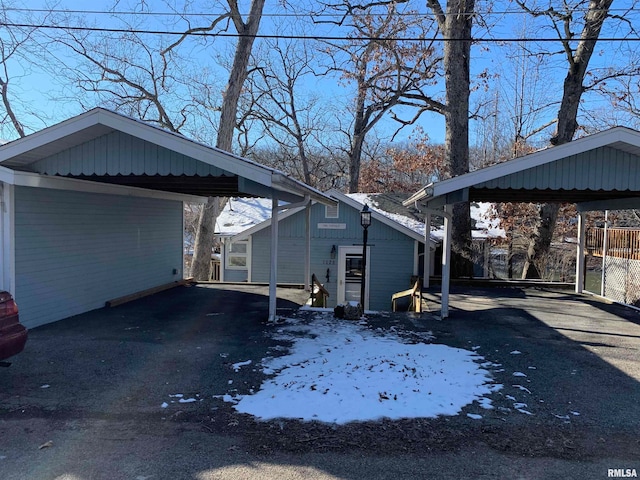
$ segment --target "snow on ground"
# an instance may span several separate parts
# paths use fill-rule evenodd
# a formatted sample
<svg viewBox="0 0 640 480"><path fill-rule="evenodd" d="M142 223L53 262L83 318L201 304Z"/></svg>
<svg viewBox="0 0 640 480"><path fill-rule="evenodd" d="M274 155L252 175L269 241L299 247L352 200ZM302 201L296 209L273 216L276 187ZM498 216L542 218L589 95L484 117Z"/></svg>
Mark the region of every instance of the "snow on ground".
<svg viewBox="0 0 640 480"><path fill-rule="evenodd" d="M438 344L428 344L399 330L392 332L370 329L366 325L333 319L332 315L319 313L308 324L289 319L278 332L275 339L292 343L286 355L262 359L264 373L272 375L254 395L225 396L224 401L233 401L236 411L253 415L260 419L289 418L341 424L355 421L455 415L476 400L482 408L492 408L491 401L485 396L503 387L493 382L490 372L480 364L484 359L475 352Z"/></svg>

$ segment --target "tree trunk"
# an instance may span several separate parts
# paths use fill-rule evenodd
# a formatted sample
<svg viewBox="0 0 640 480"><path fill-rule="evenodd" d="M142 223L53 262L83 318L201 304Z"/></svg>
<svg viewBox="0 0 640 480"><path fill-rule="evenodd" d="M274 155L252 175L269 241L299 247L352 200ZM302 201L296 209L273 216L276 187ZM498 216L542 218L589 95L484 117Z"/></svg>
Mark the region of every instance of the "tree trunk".
<svg viewBox="0 0 640 480"><path fill-rule="evenodd" d="M585 16L585 22L578 45L575 52L570 50L570 44L568 40L563 41L569 64L567 75L564 81L562 101L558 113L557 131L550 141L551 145L560 145L571 142L578 127L577 117L581 96L584 91L583 83L587 69L603 24L613 0L592 0L589 5L589 9ZM522 276L523 279L541 278L541 261L548 256L560 205L556 204L545 204L540 207L540 217L531 234Z"/></svg>
<svg viewBox="0 0 640 480"><path fill-rule="evenodd" d="M219 129L216 144L217 148L230 152L232 148L233 134L236 127L238 103L244 83L248 75L247 68L252 48L261 18L265 0L252 0L248 21L243 23L235 0L229 0L233 20L239 35L235 55L226 90L223 95ZM200 215L194 246L194 255L192 263L191 276L196 280L205 281L210 279L211 273L211 254L213 250L215 222L228 199L223 197L209 197Z"/></svg>
<svg viewBox="0 0 640 480"><path fill-rule="evenodd" d="M445 143L445 156L448 168L448 175L452 177L469 172L469 116L471 32L476 0L450 0L447 4L447 11L445 15L437 0L426 0L429 6L435 14L444 38L444 59L446 98L445 121L446 126ZM473 270L471 244L471 223L469 202L453 205L451 273L453 277L472 276Z"/></svg>

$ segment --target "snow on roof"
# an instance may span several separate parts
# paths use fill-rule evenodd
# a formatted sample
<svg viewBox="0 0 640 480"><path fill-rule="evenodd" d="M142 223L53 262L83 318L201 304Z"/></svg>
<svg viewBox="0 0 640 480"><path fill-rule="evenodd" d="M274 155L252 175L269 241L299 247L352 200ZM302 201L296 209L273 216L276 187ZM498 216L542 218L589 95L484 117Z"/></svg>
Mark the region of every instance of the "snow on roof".
<svg viewBox="0 0 640 480"><path fill-rule="evenodd" d="M392 220L414 231L422 236L425 234L425 223L401 214L392 213L379 207L378 201L375 199L376 194L355 193L351 193L346 196L362 204L367 204L371 209Z"/></svg>
<svg viewBox="0 0 640 480"><path fill-rule="evenodd" d="M218 217L215 228L215 233L222 236L232 236L262 222L271 218L271 214L272 200L263 198L230 198L223 210Z"/></svg>
<svg viewBox="0 0 640 480"><path fill-rule="evenodd" d="M471 231L473 239L500 238L505 236L504 230L499 226L500 222L496 219L492 220L490 214L492 204L488 202L474 203L470 207L471 218L476 221L476 229ZM347 196L362 204L367 204L370 208L383 215L415 231L423 236L425 229L425 223L401 214L395 214L379 208L377 198L379 194L354 193ZM444 227L432 227L431 237L441 241L444 236Z"/></svg>
<svg viewBox="0 0 640 480"><path fill-rule="evenodd" d="M215 233L221 236L233 236L271 218L271 199L257 198L231 198L217 219ZM479 239L505 237L505 231L499 227L499 220L490 220L491 203L473 203L471 209L471 216L476 222L477 230L472 231L473 239ZM371 209L401 225L414 231L424 237L425 223L405 215L390 212L381 208L375 197L380 194L353 193L345 195L363 205L367 204ZM443 227L432 228L431 235L433 239L442 240L444 233Z"/></svg>

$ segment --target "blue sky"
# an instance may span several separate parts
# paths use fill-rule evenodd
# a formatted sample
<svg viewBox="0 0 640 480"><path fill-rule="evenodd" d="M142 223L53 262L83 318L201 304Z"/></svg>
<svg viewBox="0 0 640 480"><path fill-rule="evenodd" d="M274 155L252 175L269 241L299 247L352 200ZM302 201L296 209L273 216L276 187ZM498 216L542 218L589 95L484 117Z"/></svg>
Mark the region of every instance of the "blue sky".
<svg viewBox="0 0 640 480"><path fill-rule="evenodd" d="M32 106L44 113L44 120L31 120L30 125L35 130L79 112L79 106L72 101L60 102L60 95L56 90L56 80L34 67L20 75L21 63L12 64L12 72L15 77L15 91L25 108ZM538 38L547 38L553 35L552 31L540 25L534 25L533 21L520 14L510 13L495 13L490 17L484 17L491 25L491 34L477 21L474 35L479 38L517 38L522 35ZM472 77L486 70L492 77L491 89L499 87L504 91L510 71L507 60L507 48L511 43L504 44L489 42L475 45L472 54ZM560 100L562 81L566 72L566 60L558 56L556 60L545 61L544 68L543 90L548 104ZM332 102L348 103L353 92L339 84L337 78L323 78L309 81L314 92ZM622 46L619 42L606 42L602 41L593 60L593 66L615 65L624 62L624 54L617 53ZM444 120L440 115L426 113L419 123L435 144L444 140ZM94 0L89 8L86 1L61 0L57 4L57 9L77 10L105 10L114 2ZM339 27L306 23L301 29L305 35L344 35ZM216 53L233 50L233 39L216 39L215 54L211 55L211 47L205 52L200 51L202 63L215 66L215 61L210 61ZM171 17L161 16L155 17L145 16L145 28L162 30L179 31L181 26L168 23ZM101 27L122 26L121 22L115 21L106 14L86 14L81 15L88 24L94 22ZM277 32L276 24L283 21L291 21L289 17L264 16L260 32L266 34ZM388 138L395 129L395 123L389 120L381 123L373 133L381 138ZM594 110L606 107L606 103L597 97L587 95L584 99L586 109ZM532 121L542 124L554 116L558 107L549 106ZM471 99L477 104L492 97L493 90L486 92L480 86ZM507 4L493 3L493 12L513 12L517 7ZM146 4L157 11L167 12L168 8L160 0L146 1ZM131 6L139 3L135 1L119 1L117 11L132 11ZM622 29L613 30L606 24L603 36L616 37L622 34ZM556 51L560 50L559 43L542 43L541 46ZM411 134L411 129L407 128L395 140L401 141ZM627 1L616 1L613 7L623 8L631 3ZM221 68L218 76L222 83L226 73ZM529 22L531 27L527 33L522 31L524 24ZM442 95L442 86L438 86L433 95ZM472 121L472 132L477 132L479 124ZM29 8L36 8L38 2L28 1ZM140 17L126 16L131 22L139 21ZM482 12L488 8L487 3L477 6ZM639 42L627 45L637 50ZM633 22L637 11L627 18ZM267 13L273 13L269 10L271 2L267 1ZM505 109L507 104L503 103L496 108ZM58 100L50 100L49 95L57 96ZM533 48L534 43L527 43L528 48ZM422 11L427 11L421 2Z"/></svg>

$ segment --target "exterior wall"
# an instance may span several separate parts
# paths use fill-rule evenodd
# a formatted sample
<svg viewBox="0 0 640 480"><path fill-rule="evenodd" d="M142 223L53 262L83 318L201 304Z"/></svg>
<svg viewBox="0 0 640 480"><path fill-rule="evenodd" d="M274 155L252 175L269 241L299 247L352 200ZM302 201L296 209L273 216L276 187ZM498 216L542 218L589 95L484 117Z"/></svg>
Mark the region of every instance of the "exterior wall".
<svg viewBox="0 0 640 480"><path fill-rule="evenodd" d="M414 268L414 256L415 240L392 228L374 220L369 228L368 243L370 250L370 262L367 267L370 279L369 290L369 308L373 310L391 310L391 294L409 287ZM311 274L315 273L319 280L329 292L328 306L332 307L336 305L337 287L338 260L330 258L332 247L361 245L363 229L360 225L360 211L341 203L338 218L325 218L325 206L316 203L311 210ZM287 283L304 283L305 239L304 211L281 220L279 227L278 282ZM252 237L252 282L269 282L271 228L269 227L256 232ZM332 224L345 224L345 229L319 228L319 224Z"/></svg>
<svg viewBox="0 0 640 480"><path fill-rule="evenodd" d="M105 301L183 278L182 277L182 202L24 187L15 187L15 297L20 309L21 321L28 327L33 327L104 306Z"/></svg>

